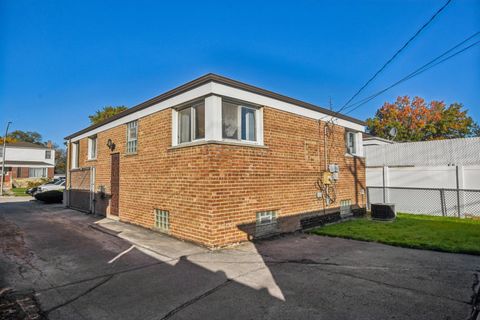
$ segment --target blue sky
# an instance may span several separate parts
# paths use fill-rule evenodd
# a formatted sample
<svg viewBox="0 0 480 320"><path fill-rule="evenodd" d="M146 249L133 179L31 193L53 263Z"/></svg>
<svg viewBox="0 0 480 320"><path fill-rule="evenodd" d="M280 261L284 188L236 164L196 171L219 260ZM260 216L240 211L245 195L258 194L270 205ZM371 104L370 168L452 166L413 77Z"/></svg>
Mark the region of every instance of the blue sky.
<svg viewBox="0 0 480 320"><path fill-rule="evenodd" d="M331 97L334 109L344 104L445 1L293 1L289 3L276 1L194 2L168 1L40 1L2 0L0 6L0 127L3 132L6 120L14 121L12 129L39 131L45 138L61 143L66 135L89 125L88 115L106 105L126 105L130 107L208 72L216 73L316 104L327 107ZM480 45L387 92L351 114L361 119L369 118L386 101L393 101L397 95L422 96L428 100L435 99L450 103L457 101L465 104L476 121L480 121ZM480 2L473 0L454 0L434 22L365 91L363 96L368 96L402 77L480 29Z"/></svg>

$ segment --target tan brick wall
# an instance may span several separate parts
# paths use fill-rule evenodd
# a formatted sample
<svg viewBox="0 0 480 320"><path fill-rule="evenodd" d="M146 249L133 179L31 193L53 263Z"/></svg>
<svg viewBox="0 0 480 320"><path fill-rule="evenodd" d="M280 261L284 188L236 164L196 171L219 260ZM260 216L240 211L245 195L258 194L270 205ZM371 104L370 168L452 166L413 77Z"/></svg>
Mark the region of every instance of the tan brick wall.
<svg viewBox="0 0 480 320"><path fill-rule="evenodd" d="M246 240L248 235L238 226L254 223L257 211L276 210L280 218L303 213L323 210L323 202L316 198L317 188L316 183L324 169L324 122L265 107L264 112L264 134L265 148L216 144L209 144L179 148L171 148L171 109L161 111L138 120L138 150L136 155L126 155L126 124L97 134L98 159L93 161L87 161L87 138L80 140L80 166L91 166L96 168L96 190L101 185L105 186L108 195L110 184L110 152L106 145L108 138L116 144L115 152L120 152L120 220L150 228L154 225L153 211L156 207L170 212L170 233L174 236L213 247ZM337 185L337 201L330 207L339 207L340 200L347 199L364 207L364 196L360 193L365 186L365 168L363 159L345 155L344 128L336 126L327 139L329 162L340 164L340 179ZM298 227L298 220L287 221L282 228L288 231Z"/></svg>

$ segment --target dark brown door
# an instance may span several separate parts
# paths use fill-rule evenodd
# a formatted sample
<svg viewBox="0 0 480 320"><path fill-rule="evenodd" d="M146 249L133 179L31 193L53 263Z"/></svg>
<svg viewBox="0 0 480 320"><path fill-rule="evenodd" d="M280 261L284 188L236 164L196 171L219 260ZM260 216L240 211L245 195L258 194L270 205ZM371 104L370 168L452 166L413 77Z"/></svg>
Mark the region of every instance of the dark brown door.
<svg viewBox="0 0 480 320"><path fill-rule="evenodd" d="M118 216L119 212L119 199L120 185L119 181L120 165L120 157L119 153L111 154L111 193L110 214L113 215Z"/></svg>

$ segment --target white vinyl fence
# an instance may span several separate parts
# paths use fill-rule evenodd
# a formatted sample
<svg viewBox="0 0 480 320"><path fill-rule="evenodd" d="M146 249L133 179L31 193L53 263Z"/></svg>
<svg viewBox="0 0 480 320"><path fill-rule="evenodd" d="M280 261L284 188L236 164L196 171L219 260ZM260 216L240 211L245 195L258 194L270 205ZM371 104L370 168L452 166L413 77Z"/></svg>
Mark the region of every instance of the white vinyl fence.
<svg viewBox="0 0 480 320"><path fill-rule="evenodd" d="M366 148L366 176L368 205L379 202L394 203L398 212L461 217L480 217L480 138L468 138L426 142L408 143L374 146Z"/></svg>

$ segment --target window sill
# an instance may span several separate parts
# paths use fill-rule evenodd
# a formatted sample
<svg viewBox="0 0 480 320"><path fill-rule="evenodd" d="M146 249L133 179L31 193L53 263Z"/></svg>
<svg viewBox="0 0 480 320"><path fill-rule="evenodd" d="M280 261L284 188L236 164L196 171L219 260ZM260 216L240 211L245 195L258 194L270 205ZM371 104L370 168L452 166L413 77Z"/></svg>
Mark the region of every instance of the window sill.
<svg viewBox="0 0 480 320"><path fill-rule="evenodd" d="M87 159L86 162L96 162L97 160L97 158L92 158L94 159Z"/></svg>
<svg viewBox="0 0 480 320"><path fill-rule="evenodd" d="M268 149L268 147L266 146L253 143L242 142L228 141L206 140L202 140L204 141L197 141L188 143L184 143L174 146L168 148L167 150L172 150L184 148L191 147L206 145L210 144L225 145L243 147L247 147L264 149Z"/></svg>
<svg viewBox="0 0 480 320"><path fill-rule="evenodd" d="M363 155L353 154L347 153L346 152L345 157L349 157L353 158L354 157L361 158L365 158L365 156Z"/></svg>
<svg viewBox="0 0 480 320"><path fill-rule="evenodd" d="M136 156L139 154L136 152L132 153L124 153L123 155L126 157L131 157Z"/></svg>

